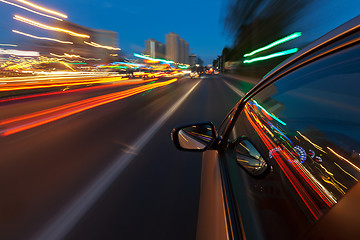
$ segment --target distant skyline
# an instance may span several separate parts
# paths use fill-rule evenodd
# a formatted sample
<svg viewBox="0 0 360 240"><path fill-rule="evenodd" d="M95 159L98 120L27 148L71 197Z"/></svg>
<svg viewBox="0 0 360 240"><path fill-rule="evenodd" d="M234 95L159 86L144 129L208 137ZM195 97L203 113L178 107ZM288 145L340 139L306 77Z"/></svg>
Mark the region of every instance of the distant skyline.
<svg viewBox="0 0 360 240"><path fill-rule="evenodd" d="M191 46L190 53L194 53L201 57L206 63L210 63L216 56L220 54L226 43L225 37L222 34L222 27L220 21L220 14L222 6L221 2L213 0L205 1L195 1L185 0L180 3L161 0L148 1L142 0L125 1L107 0L103 1L95 0L37 0L33 2L68 15L70 21L90 28L108 30L118 32L119 36L119 47L124 51L130 55L141 52L145 49L145 40L152 38L158 41L165 43L165 34L172 32L176 33L183 37ZM39 30L33 27L17 23L12 18L14 14L20 14L38 21L50 23L51 19L39 16L4 3L0 1L0 14L1 18L0 25L0 43L20 41L28 38L16 35L11 32L14 26L25 32L38 32L42 36L49 36L48 32L44 30Z"/></svg>
<svg viewBox="0 0 360 240"><path fill-rule="evenodd" d="M177 33L190 44L190 53L195 53L203 59L205 64L211 63L222 51L226 45L231 45L232 41L224 33L222 20L226 14L226 1L209 0L205 1L196 1L184 0L180 2L160 0L135 0L129 1L107 0L103 1L99 0L34 0L35 3L69 15L69 21L91 28L115 31L119 36L119 47L130 55L142 52L145 48L145 40L152 38L165 44L165 35L171 32ZM304 38L311 41L330 30L360 13L358 0L318 0L312 2L310 7L304 13L299 13L298 18L294 23L289 23L290 28L298 26L294 31L303 31ZM14 29L30 33L38 33L42 36L49 36L48 32L25 24L19 23L12 19L14 14L19 14L41 22L52 23L50 19L36 15L4 3L0 1L0 43L11 43L16 42L20 43L28 39L26 37L17 35L10 31Z"/></svg>

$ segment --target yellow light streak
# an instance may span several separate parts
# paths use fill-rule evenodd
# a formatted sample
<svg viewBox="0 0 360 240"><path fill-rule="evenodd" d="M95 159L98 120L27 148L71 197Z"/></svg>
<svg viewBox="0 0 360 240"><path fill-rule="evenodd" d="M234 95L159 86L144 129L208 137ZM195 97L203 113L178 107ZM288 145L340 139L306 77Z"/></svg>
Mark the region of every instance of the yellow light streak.
<svg viewBox="0 0 360 240"><path fill-rule="evenodd" d="M99 44L94 42L88 42L84 41L85 44L95 47L100 48L104 48L110 50L122 50L119 48L115 48L110 46L102 45Z"/></svg>
<svg viewBox="0 0 360 240"><path fill-rule="evenodd" d="M336 163L334 161L334 164L338 167L344 172L352 178L357 182L359 181L353 176L342 168Z"/></svg>
<svg viewBox="0 0 360 240"><path fill-rule="evenodd" d="M26 36L37 39L52 41L58 42L66 44L73 44L73 42L65 41L63 41L56 39L44 37L40 37L25 33L20 31L14 30L12 30L12 32Z"/></svg>
<svg viewBox="0 0 360 240"><path fill-rule="evenodd" d="M73 55L66 53L63 54L65 55L60 55L52 53L50 53L50 55L60 58L78 58L86 60L95 60L97 61L102 59L90 58L85 58L79 55ZM66 59L66 61L70 61L68 60Z"/></svg>
<svg viewBox="0 0 360 240"><path fill-rule="evenodd" d="M75 70L68 64L64 62L59 62L61 63L72 70L73 71L77 71Z"/></svg>
<svg viewBox="0 0 360 240"><path fill-rule="evenodd" d="M360 168L355 165L347 159L337 153L332 149L329 147L326 148L328 149L334 154L341 159L345 161L353 167L360 172Z"/></svg>
<svg viewBox="0 0 360 240"><path fill-rule="evenodd" d="M321 149L323 148L314 143L309 139L305 136L303 135L298 131L297 132L298 134L302 136L302 137L316 148L321 151L325 153L327 153Z"/></svg>
<svg viewBox="0 0 360 240"><path fill-rule="evenodd" d="M8 4L28 11L39 15L55 19L60 21L64 21L62 19L52 16L38 12L22 6L14 3L3 0L0 0L0 1Z"/></svg>
<svg viewBox="0 0 360 240"><path fill-rule="evenodd" d="M90 38L90 36L89 35L77 33L69 30L55 27L50 26L34 21L18 15L14 15L14 19L28 24L34 26L44 29L52 31L63 32L68 34L74 36L85 38Z"/></svg>
<svg viewBox="0 0 360 240"><path fill-rule="evenodd" d="M51 14L56 15L63 18L68 18L68 16L59 12L49 9L43 7L35 4L31 2L24 0L17 0L17 1L29 6L30 6L34 8Z"/></svg>

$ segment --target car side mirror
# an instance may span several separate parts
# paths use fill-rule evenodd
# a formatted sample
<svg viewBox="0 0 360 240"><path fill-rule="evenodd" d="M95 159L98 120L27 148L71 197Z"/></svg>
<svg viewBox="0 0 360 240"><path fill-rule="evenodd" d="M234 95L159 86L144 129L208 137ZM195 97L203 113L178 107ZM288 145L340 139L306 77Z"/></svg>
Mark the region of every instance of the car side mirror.
<svg viewBox="0 0 360 240"><path fill-rule="evenodd" d="M181 126L174 129L171 134L172 140L176 148L180 150L187 151L194 151L201 152L206 150L210 148L214 143L217 139L217 135L215 127L211 122L207 122L203 123L198 123Z"/></svg>
<svg viewBox="0 0 360 240"><path fill-rule="evenodd" d="M234 147L236 152L236 158L238 163L250 174L256 177L258 176L262 176L266 174L270 168L269 169L268 165L260 153L251 142L248 138L243 137L236 139Z"/></svg>

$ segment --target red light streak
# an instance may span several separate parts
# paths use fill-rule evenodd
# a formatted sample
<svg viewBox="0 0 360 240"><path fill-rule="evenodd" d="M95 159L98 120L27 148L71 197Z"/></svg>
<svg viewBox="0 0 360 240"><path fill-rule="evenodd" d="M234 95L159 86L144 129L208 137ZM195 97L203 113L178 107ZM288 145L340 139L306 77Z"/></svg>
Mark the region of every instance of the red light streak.
<svg viewBox="0 0 360 240"><path fill-rule="evenodd" d="M6 136L26 130L55 121L80 112L99 106L122 99L126 98L145 91L163 86L168 85L178 80L175 78L164 82L156 83L142 86L120 92L112 93L87 99L53 108L33 113L18 117L11 118L0 122L0 125L5 125L9 124L14 126L8 126L4 128L6 129L0 131L0 136ZM21 122L26 120L30 120L23 123Z"/></svg>
<svg viewBox="0 0 360 240"><path fill-rule="evenodd" d="M273 154L274 158L285 175L307 207L316 220L318 220L322 213L319 208L310 196L306 190L299 181L289 168L281 158L280 155ZM246 106L245 110L246 116L251 124L262 140L268 149L269 151L274 148L276 147L268 138L258 127L255 122L251 119L249 112L249 108ZM281 151L282 153L285 151Z"/></svg>
<svg viewBox="0 0 360 240"><path fill-rule="evenodd" d="M49 96L54 95L71 93L84 91L93 90L104 88L111 88L119 86L134 85L148 82L152 81L157 80L157 78L153 78L155 79L143 80L120 83L114 83L107 85L95 86L89 87L85 87L78 89L69 90L52 92L48 93L34 94L28 96L14 97L6 99L0 100L0 103L27 99L40 97L45 96ZM126 80L129 78L124 78L120 80ZM67 84L64 85L68 86ZM90 83L85 83L88 84Z"/></svg>
<svg viewBox="0 0 360 240"><path fill-rule="evenodd" d="M85 80L69 82L58 83L54 84L55 83L38 84L38 83L31 85L24 86L22 83L22 85L8 86L3 86L0 88L0 92L12 91L23 90L37 89L48 88L68 86L88 85L89 84L108 83L112 83L118 81L127 80L128 78L115 77L113 78L103 78L99 79ZM157 80L159 78L152 78L154 79L144 80L134 83L145 83L145 82ZM134 82L130 83L128 84L133 84ZM120 83L123 84L125 83Z"/></svg>

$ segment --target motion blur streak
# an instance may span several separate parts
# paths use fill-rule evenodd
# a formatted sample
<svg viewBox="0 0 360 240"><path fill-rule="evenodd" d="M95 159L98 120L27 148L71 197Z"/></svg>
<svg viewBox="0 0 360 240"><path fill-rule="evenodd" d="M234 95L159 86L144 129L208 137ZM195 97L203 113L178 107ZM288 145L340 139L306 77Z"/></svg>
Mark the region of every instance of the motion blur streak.
<svg viewBox="0 0 360 240"><path fill-rule="evenodd" d="M108 85L95 86L91 87L85 87L80 89L66 90L65 92L65 90L54 92L37 94L33 94L28 96L16 97L14 97L7 99L0 100L0 103L6 102L15 101L32 98L55 95L60 94L64 94L77 92L93 90L105 88L111 88L115 86L113 85L117 86L134 85L144 83L155 80L157 79L150 79L150 80L143 81L145 80L138 81L134 81L130 82L120 83ZM125 80L127 79L123 79L121 80Z"/></svg>
<svg viewBox="0 0 360 240"><path fill-rule="evenodd" d="M93 42L89 42L91 43L84 41L85 44L95 47L100 48L104 48L110 50L122 50L119 48L117 48L109 46L101 45L97 43Z"/></svg>
<svg viewBox="0 0 360 240"><path fill-rule="evenodd" d="M329 147L326 148L328 149L334 154L341 159L345 161L358 171L360 171L360 168L355 165L347 159L337 153L332 149Z"/></svg>
<svg viewBox="0 0 360 240"><path fill-rule="evenodd" d="M12 30L12 32L26 36L37 39L44 40L53 41L66 44L73 44L73 42L65 41L63 41L56 39L44 37L40 37L25 33L20 31L14 30Z"/></svg>
<svg viewBox="0 0 360 240"><path fill-rule="evenodd" d="M259 52L267 50L278 45L286 42L301 36L302 34L301 32L297 32L278 40L266 46L253 51L254 52L248 53L250 54L245 54L244 57L248 57L253 55Z"/></svg>
<svg viewBox="0 0 360 240"><path fill-rule="evenodd" d="M275 53L274 53L266 56L254 58L249 60L244 60L243 63L250 63L254 62L261 61L277 57L279 57L281 56L290 54L295 53L298 51L298 48L295 48L291 49Z"/></svg>
<svg viewBox="0 0 360 240"><path fill-rule="evenodd" d="M23 86L25 85L12 86L0 87L0 92L2 92L20 90L39 89L46 88L61 87L65 86L67 87L72 86L85 85L92 84L109 83L123 80L127 80L120 77L115 77L113 78L103 78L95 80L87 81L81 81L69 82L57 83L55 84L50 82L45 85L45 84L40 85L38 83L33 85ZM157 80L157 78L156 78L148 80L148 81L152 81Z"/></svg>
<svg viewBox="0 0 360 240"><path fill-rule="evenodd" d="M285 175L307 207L315 219L318 220L322 213L317 205L313 200L305 189L290 169L283 161L279 156L275 155L274 154L274 158ZM272 142L268 140L266 136L252 119L249 113L250 109L246 106L245 111L246 116L249 121L264 143L269 150L273 149L276 147Z"/></svg>
<svg viewBox="0 0 360 240"><path fill-rule="evenodd" d="M15 123L14 126L5 127L5 129L0 131L0 136L7 136L19 132L45 124L86 110L112 102L152 89L159 87L168 85L178 80L176 78L164 82L151 84L119 92L109 94L79 101L42 111L14 118L4 121L0 122L0 126L11 123ZM17 123L23 121L29 119L30 121L22 123ZM41 116L42 118L38 119L36 118Z"/></svg>
<svg viewBox="0 0 360 240"><path fill-rule="evenodd" d="M56 27L49 26L32 20L16 15L13 18L18 21L26 23L30 25L38 27L44 29L52 31L63 32L68 34L74 36L85 38L90 38L90 36L89 35L77 33L72 31Z"/></svg>
<svg viewBox="0 0 360 240"><path fill-rule="evenodd" d="M117 160L106 169L102 173L90 186L63 211L51 222L47 228L46 228L36 236L30 239L43 240L49 240L47 239L57 240L64 239L68 233L88 211L97 201L134 158L151 139L153 136L161 127L175 112L195 89L199 85L200 81L186 93L186 94L173 105L142 135L132 144L134 150L130 153L125 153L119 156Z"/></svg>
<svg viewBox="0 0 360 240"><path fill-rule="evenodd" d="M48 9L35 4L25 0L17 0L17 1L29 6L30 6L39 10L55 15L60 16L58 17L68 18L68 16L66 15L53 10Z"/></svg>
<svg viewBox="0 0 360 240"><path fill-rule="evenodd" d="M28 11L39 15L55 19L60 21L64 21L62 19L52 16L38 12L25 7L19 5L14 3L3 0L0 0L0 1L8 4Z"/></svg>

